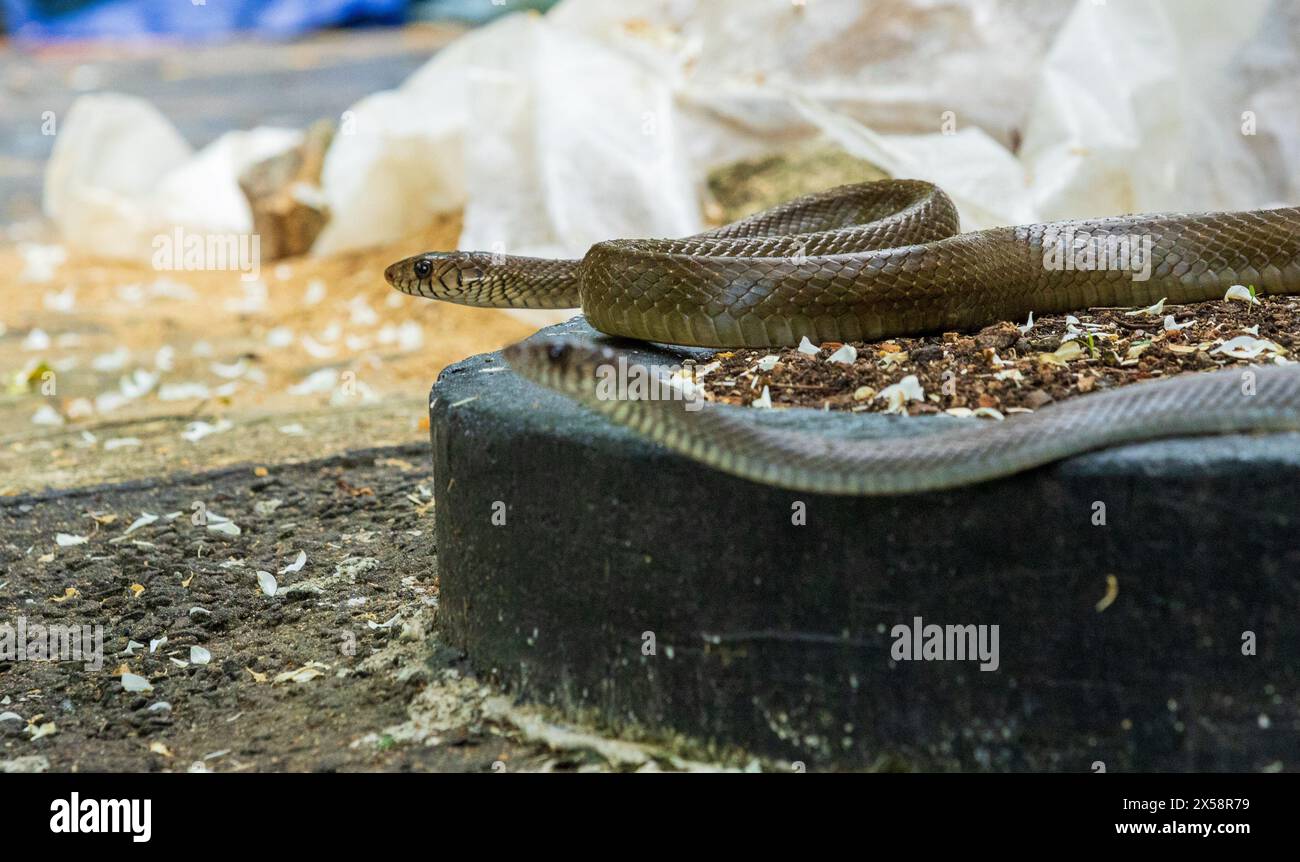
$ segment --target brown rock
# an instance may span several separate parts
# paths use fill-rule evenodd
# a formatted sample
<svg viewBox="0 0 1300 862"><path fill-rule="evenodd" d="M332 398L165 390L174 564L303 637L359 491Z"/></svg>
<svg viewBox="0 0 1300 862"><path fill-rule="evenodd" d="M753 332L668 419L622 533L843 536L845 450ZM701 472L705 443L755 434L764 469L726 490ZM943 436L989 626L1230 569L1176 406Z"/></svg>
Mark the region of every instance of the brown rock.
<svg viewBox="0 0 1300 862"><path fill-rule="evenodd" d="M1042 389L1034 389L1026 394L1024 400L1025 405L1031 409L1038 409L1055 400L1051 394Z"/></svg>
<svg viewBox="0 0 1300 862"><path fill-rule="evenodd" d="M918 363L927 363L944 358L945 351L940 345L927 345L910 351L910 355L913 360Z"/></svg>
<svg viewBox="0 0 1300 862"><path fill-rule="evenodd" d="M983 348L990 348L998 350L1004 350L1014 345L1022 337L1019 328L1014 324L1006 322L1001 322L982 329L975 337L977 345Z"/></svg>

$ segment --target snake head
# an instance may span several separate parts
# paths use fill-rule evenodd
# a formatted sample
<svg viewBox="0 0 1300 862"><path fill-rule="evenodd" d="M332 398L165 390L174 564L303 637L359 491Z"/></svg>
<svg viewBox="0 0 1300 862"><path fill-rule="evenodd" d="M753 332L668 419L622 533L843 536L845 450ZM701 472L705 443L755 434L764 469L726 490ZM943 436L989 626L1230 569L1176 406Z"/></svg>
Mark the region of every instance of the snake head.
<svg viewBox="0 0 1300 862"><path fill-rule="evenodd" d="M403 293L465 304L474 304L474 298L489 266L491 256L483 252L431 252L412 256L386 267L385 278L392 286Z"/></svg>

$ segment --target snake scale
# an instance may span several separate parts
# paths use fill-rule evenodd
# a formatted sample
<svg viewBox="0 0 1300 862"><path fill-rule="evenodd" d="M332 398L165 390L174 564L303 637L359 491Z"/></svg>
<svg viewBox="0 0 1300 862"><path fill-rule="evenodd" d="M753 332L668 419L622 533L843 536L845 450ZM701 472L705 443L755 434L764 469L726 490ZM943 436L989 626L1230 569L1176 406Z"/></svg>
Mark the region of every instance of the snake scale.
<svg viewBox="0 0 1300 862"><path fill-rule="evenodd" d="M384 274L393 287L410 294L481 307L581 308L590 324L607 335L706 347L768 347L881 338L973 328L1004 320L1102 306L1146 306L1165 298L1173 304L1221 299L1233 284L1253 284L1267 293L1300 293L1300 208L1218 213L1138 215L959 232L957 210L941 188L917 180L884 180L805 196L716 229L681 239L614 240L594 245L582 260L554 260L473 252L426 253L395 263ZM683 410L683 400L608 400L595 383L602 367L615 360L605 347L531 340L505 352L520 374L587 404L613 420L712 467L762 483L826 494L898 494L954 487L1003 476L1084 451L1137 440L1198 434L1300 430L1300 366L1282 365L1252 369L1189 374L1078 398L1020 417L921 436L855 442L757 426L732 409Z"/></svg>

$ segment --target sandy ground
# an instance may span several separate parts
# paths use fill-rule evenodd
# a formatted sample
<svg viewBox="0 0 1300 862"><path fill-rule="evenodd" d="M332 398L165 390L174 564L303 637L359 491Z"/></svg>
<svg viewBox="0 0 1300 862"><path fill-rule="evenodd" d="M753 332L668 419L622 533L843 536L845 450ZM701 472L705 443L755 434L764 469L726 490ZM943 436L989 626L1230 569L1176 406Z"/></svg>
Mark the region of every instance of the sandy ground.
<svg viewBox="0 0 1300 862"><path fill-rule="evenodd" d="M0 291L8 300L0 314L0 365L6 376L0 411L0 494L109 481L261 458L270 461L307 458L352 447L419 441L427 428L425 392L441 367L464 356L497 348L527 334L532 326L508 313L437 304L397 294L381 278L385 264L419 250L454 247L460 222L449 215L420 235L385 249L325 259L302 258L281 262L250 283L231 272L163 272L117 263L71 259L47 272L33 272L29 263L54 246L0 249L0 272L9 273Z"/></svg>

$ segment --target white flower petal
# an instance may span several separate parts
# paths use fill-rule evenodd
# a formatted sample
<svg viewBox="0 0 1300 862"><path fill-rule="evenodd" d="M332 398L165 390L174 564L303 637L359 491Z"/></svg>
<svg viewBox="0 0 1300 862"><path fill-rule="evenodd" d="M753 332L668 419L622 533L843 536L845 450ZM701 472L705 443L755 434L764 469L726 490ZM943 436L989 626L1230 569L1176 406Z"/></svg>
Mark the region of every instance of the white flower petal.
<svg viewBox="0 0 1300 862"><path fill-rule="evenodd" d="M273 597L277 593L278 585L276 578L271 573L259 570L256 574L259 586L263 593L269 597Z"/></svg>
<svg viewBox="0 0 1300 862"><path fill-rule="evenodd" d="M181 434L182 438L190 442L196 442L211 434L223 432L233 427L233 423L226 419L221 419L215 424L208 423L203 421L195 421L188 424L185 430Z"/></svg>
<svg viewBox="0 0 1300 862"><path fill-rule="evenodd" d="M65 424L64 417L52 406L48 404L42 404L32 416L31 421L33 424L49 426L59 426Z"/></svg>
<svg viewBox="0 0 1300 862"><path fill-rule="evenodd" d="M292 573L300 571L307 561L307 554L303 551L299 551L294 563L289 564L279 570L278 574L283 575L288 573Z"/></svg>
<svg viewBox="0 0 1300 862"><path fill-rule="evenodd" d="M843 364L851 364L856 361L857 355L856 349L850 344L844 344L827 358L828 362Z"/></svg>
<svg viewBox="0 0 1300 862"><path fill-rule="evenodd" d="M167 401L195 399L206 399L210 397L210 388L202 382L182 382L165 384L159 388L157 396L160 400Z"/></svg>
<svg viewBox="0 0 1300 862"><path fill-rule="evenodd" d="M153 688L149 680L142 676L128 672L121 675L121 684L123 689L129 692L141 692L152 691Z"/></svg>
<svg viewBox="0 0 1300 862"><path fill-rule="evenodd" d="M1125 316L1147 315L1158 316L1163 314L1164 304L1168 297L1162 297L1158 302L1151 306L1141 309L1125 312Z"/></svg>
<svg viewBox="0 0 1300 862"><path fill-rule="evenodd" d="M904 412L905 404L912 401L924 401L925 395L916 375L908 375L900 381L881 390L876 397L885 400L888 404L887 412Z"/></svg>
<svg viewBox="0 0 1300 862"><path fill-rule="evenodd" d="M1261 304L1257 297L1253 296L1248 288L1242 285L1234 285L1229 288L1224 297L1224 301L1241 301L1253 304Z"/></svg>
<svg viewBox="0 0 1300 862"><path fill-rule="evenodd" d="M145 512L138 518L129 525L122 535L123 537L128 536L137 530L159 520L159 516Z"/></svg>
<svg viewBox="0 0 1300 862"><path fill-rule="evenodd" d="M1286 350L1270 340L1253 338L1252 336L1242 335L1229 340L1210 351L1213 354L1220 354L1240 359L1253 359L1265 353L1281 354Z"/></svg>

